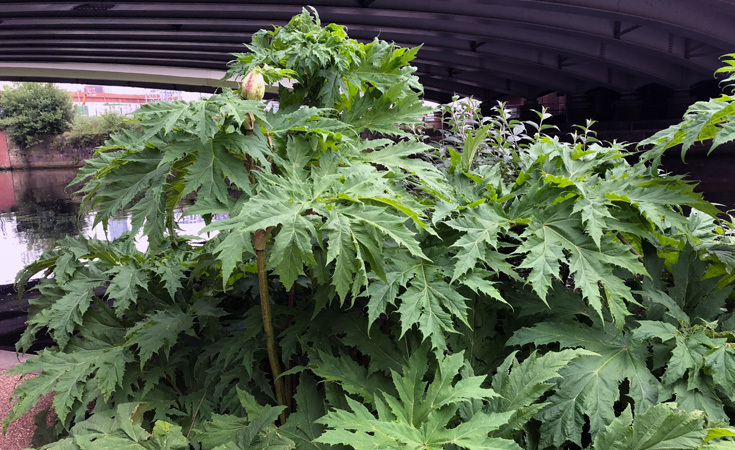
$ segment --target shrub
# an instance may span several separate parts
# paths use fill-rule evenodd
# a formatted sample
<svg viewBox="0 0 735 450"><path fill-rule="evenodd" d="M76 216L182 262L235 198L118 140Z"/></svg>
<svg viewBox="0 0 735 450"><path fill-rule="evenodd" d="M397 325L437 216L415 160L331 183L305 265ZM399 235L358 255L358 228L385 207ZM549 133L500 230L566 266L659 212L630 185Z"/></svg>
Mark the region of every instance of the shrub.
<svg viewBox="0 0 735 450"><path fill-rule="evenodd" d="M111 135L124 129L129 129L130 127L125 121L125 115L113 111L109 111L100 116L85 116L77 115L75 116L70 130L64 135L66 144L78 147L101 146Z"/></svg>
<svg viewBox="0 0 735 450"><path fill-rule="evenodd" d="M72 100L69 94L51 83L19 83L10 88L5 90L0 98L0 126L18 146L25 148L40 142L41 138L50 135L58 135L69 129L74 113Z"/></svg>

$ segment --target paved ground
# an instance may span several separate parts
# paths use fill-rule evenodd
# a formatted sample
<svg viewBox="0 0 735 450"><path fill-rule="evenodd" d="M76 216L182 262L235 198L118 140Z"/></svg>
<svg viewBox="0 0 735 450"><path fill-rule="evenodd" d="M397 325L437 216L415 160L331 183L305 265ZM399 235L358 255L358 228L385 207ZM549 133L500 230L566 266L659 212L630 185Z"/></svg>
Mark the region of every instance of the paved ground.
<svg viewBox="0 0 735 450"><path fill-rule="evenodd" d="M35 427L35 414L51 406L52 396L48 395L42 399L31 411L10 425L7 434L3 435L0 431L0 450L20 450L28 448L32 446L32 437ZM19 357L22 361L26 358L12 352L6 351L0 351L0 421L7 415L12 405L10 402L10 396L15 387L20 380L20 376L14 375L2 375L2 372L16 365L19 361Z"/></svg>
<svg viewBox="0 0 735 450"><path fill-rule="evenodd" d="M20 362L24 361L26 358L25 356L9 351L0 351L0 373L1 373L13 367Z"/></svg>

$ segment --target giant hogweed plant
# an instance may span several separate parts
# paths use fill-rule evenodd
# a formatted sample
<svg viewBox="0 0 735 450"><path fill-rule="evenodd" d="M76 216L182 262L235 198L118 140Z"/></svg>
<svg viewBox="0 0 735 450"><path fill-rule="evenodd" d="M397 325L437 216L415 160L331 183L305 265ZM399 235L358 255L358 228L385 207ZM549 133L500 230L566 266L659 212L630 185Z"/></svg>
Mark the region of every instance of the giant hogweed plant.
<svg viewBox="0 0 735 450"><path fill-rule="evenodd" d="M246 53L236 55L230 73L244 75L257 67L269 83L290 77L293 86L279 88L277 111L228 90L201 101L147 104L134 115L140 128L114 136L78 174L85 200L100 224L129 209L133 231L112 242L69 237L17 276L20 290L33 274L42 274L19 350L27 350L44 330L56 343L11 372L30 376L14 391L16 402L5 424L27 411L42 395L53 391L60 439L43 447L56 450L101 448L234 450L239 449L444 448L448 449L645 448L731 449L735 356L730 294L734 260L728 229L687 181L629 162L625 146L578 139L568 144L545 135L540 126L513 142L512 170L461 154L466 142L455 142L446 164L434 165L435 149L411 137L410 127L426 112L420 99L421 89L410 63L418 49L402 49L381 40L358 44L338 25L322 27L315 12L305 11L284 26L256 33ZM179 234L175 209L183 199L194 199L187 213L203 215L208 222L198 238ZM481 121L469 132L492 152L508 126L501 119ZM139 232L148 240L145 252L135 249Z"/></svg>

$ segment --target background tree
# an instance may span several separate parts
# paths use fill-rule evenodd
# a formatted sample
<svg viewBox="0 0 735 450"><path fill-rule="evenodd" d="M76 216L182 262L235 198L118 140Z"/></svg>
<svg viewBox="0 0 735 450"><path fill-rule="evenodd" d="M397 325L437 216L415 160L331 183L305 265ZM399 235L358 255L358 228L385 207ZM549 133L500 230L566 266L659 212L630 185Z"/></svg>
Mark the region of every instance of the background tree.
<svg viewBox="0 0 735 450"><path fill-rule="evenodd" d="M0 100L0 129L4 129L15 143L24 148L38 143L43 136L61 134L69 129L74 115L73 103L68 93L51 83L19 83L10 88L5 90Z"/></svg>

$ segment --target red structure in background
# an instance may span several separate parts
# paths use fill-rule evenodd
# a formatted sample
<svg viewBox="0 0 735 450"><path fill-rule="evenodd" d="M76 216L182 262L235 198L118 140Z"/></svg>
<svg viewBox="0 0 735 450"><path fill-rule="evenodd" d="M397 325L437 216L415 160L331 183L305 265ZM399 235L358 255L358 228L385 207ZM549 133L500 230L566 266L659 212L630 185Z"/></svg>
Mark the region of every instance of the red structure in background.
<svg viewBox="0 0 735 450"><path fill-rule="evenodd" d="M138 104L143 104L150 101L145 95L137 94L125 94L97 92L87 92L77 91L71 93L74 102L83 106L90 102L99 103L115 103Z"/></svg>
<svg viewBox="0 0 735 450"><path fill-rule="evenodd" d="M11 168L11 165L9 151L9 147L7 141L7 136L5 132L0 130L0 169L6 169Z"/></svg>
<svg viewBox="0 0 735 450"><path fill-rule="evenodd" d="M13 182L13 176L12 171L3 169L8 169L11 167L6 134L2 131L0 131L0 211L7 211L16 204L16 201Z"/></svg>
<svg viewBox="0 0 735 450"><path fill-rule="evenodd" d="M16 199L14 189L13 171L8 170L0 171L0 212L10 211L16 204Z"/></svg>

